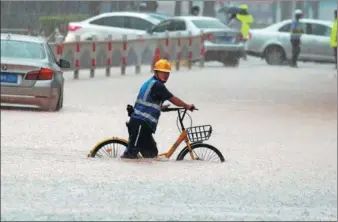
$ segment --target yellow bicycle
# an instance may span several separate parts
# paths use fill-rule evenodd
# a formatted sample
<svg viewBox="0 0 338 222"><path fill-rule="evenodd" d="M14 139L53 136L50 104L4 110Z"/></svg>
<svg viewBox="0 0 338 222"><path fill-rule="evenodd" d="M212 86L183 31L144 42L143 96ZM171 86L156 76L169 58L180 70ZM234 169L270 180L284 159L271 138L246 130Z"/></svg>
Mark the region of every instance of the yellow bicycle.
<svg viewBox="0 0 338 222"><path fill-rule="evenodd" d="M183 121L187 113L191 120L191 118L187 112L187 110L183 108L167 108L161 111L164 112L171 112L176 111L178 114L178 121L180 125L179 131L181 132L176 141L169 149L167 152L159 154L158 157L164 157L168 159L170 158L182 142L184 141L186 145L177 156L176 160L184 160L185 156L190 156L190 159L195 160L213 161L213 160L224 163L225 159L220 151L215 147L209 144L204 143L204 141L208 140L212 133L212 125L203 125L185 128ZM90 157L101 158L105 156L112 158L119 158L127 147L129 142L125 139L116 137L112 137L101 141L92 148L87 156ZM138 156L142 158L142 156L139 152ZM206 150L202 153L201 150Z"/></svg>

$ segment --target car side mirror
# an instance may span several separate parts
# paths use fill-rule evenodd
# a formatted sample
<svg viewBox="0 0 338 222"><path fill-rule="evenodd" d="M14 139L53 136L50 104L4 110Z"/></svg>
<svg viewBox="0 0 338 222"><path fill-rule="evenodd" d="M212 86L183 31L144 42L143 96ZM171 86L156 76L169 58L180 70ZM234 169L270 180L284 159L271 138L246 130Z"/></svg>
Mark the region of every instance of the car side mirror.
<svg viewBox="0 0 338 222"><path fill-rule="evenodd" d="M152 26L151 28L149 28L145 31L149 34L152 34Z"/></svg>
<svg viewBox="0 0 338 222"><path fill-rule="evenodd" d="M59 61L59 66L62 68L70 68L70 64L67 60L61 59Z"/></svg>

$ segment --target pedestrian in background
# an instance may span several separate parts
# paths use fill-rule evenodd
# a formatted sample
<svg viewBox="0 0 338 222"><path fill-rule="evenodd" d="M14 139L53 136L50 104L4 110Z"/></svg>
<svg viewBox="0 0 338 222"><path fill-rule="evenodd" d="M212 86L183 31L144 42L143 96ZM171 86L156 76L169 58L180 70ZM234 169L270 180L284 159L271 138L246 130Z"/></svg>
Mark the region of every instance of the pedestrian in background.
<svg viewBox="0 0 338 222"><path fill-rule="evenodd" d="M298 9L296 10L295 11L295 17L291 24L290 39L291 44L292 48L292 57L290 66L293 67L297 67L297 62L301 49L301 36L304 31L302 26L300 22L300 20L303 16L303 14L302 10Z"/></svg>
<svg viewBox="0 0 338 222"><path fill-rule="evenodd" d="M338 24L337 19L337 10L338 9L334 10L334 18L333 25L331 29L330 45L333 49L333 51L335 59L335 67L337 70L337 28Z"/></svg>
<svg viewBox="0 0 338 222"><path fill-rule="evenodd" d="M200 8L197 6L193 6L195 7L192 7L191 11L191 15L195 16L199 16L200 12Z"/></svg>
<svg viewBox="0 0 338 222"><path fill-rule="evenodd" d="M242 40L245 44L249 38L250 32L250 26L253 22L254 20L253 16L249 13L248 8L249 7L245 4L241 4L243 5L240 5L238 13L231 13L231 16L229 21L228 26L232 28L240 31L242 35ZM245 51L243 51L243 59L246 60L247 60L247 56Z"/></svg>
<svg viewBox="0 0 338 222"><path fill-rule="evenodd" d="M146 2L142 2L141 4L140 2L139 8L139 12L145 13L149 12L148 11L147 3Z"/></svg>

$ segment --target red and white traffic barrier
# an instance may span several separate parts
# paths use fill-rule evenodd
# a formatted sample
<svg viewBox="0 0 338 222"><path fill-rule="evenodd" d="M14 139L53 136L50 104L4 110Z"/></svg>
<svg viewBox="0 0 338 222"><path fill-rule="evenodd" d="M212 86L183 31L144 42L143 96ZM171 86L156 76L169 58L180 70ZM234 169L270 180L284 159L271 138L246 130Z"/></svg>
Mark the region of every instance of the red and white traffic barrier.
<svg viewBox="0 0 338 222"><path fill-rule="evenodd" d="M107 64L106 69L106 75L107 77L110 76L111 73L110 72L112 64L112 49L113 51L112 44L112 35L110 35L108 36L107 47L107 61L106 66Z"/></svg>
<svg viewBox="0 0 338 222"><path fill-rule="evenodd" d="M79 59L80 51L80 40L79 36L76 36L76 41L75 43L76 49L74 54L75 58L75 66L74 75L74 79L78 79L79 75L80 63L80 57Z"/></svg>
<svg viewBox="0 0 338 222"><path fill-rule="evenodd" d="M80 37L76 36L76 42L56 43L51 45L57 59L63 58L67 60L72 64L70 70L74 71L74 78L78 80L80 70L90 69L90 77L94 78L96 68L105 68L106 72L106 76L110 76L112 66L120 66L122 75L126 75L126 69L132 65L135 65L135 73L141 73L141 65L148 65L152 67L153 63L162 58L166 58L172 63L176 64L176 70L181 69L181 61L187 61L188 69L191 69L192 61L204 60L205 53L203 35L193 35L190 33L184 36L180 33L173 35L166 34L161 37L154 36L146 38L141 36L131 38L126 35L118 38L110 36L104 41L80 41Z"/></svg>

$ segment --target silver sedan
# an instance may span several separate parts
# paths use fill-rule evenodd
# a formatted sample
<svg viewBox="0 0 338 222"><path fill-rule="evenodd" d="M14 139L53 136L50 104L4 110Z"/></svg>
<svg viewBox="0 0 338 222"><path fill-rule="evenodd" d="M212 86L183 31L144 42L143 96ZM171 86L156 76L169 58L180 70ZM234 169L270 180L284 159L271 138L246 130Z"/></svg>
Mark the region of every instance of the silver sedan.
<svg viewBox="0 0 338 222"><path fill-rule="evenodd" d="M69 68L70 65L68 61L61 59L57 61L51 49L44 38L30 36L11 34L5 34L1 33L1 71L0 75L1 83L1 106L15 105L32 107L50 111L59 111L63 105L64 80L61 68Z"/></svg>
<svg viewBox="0 0 338 222"><path fill-rule="evenodd" d="M290 29L292 20L284 20L284 21L277 23L262 29L251 29L251 38L247 43L246 50L249 55L257 56L265 59L268 64L273 65L279 65L291 59L292 53L290 38ZM299 57L299 61L308 61L330 63L334 63L333 51L329 43L331 28L334 22L311 19L301 19L300 22L303 27L304 33L301 37L301 51Z"/></svg>
<svg viewBox="0 0 338 222"><path fill-rule="evenodd" d="M171 17L161 22L153 27L146 32L151 35L161 35L167 31L172 34L176 33L180 33L184 36L188 34L189 30L194 36L194 34L199 35L202 29L205 34L205 41L204 41L206 52L205 61L217 61L221 62L226 66L233 66L235 67L239 65L240 58L242 57L244 49L244 45L242 36L240 31L230 28L221 22L219 19L210 17L198 16L174 16L176 17Z"/></svg>

